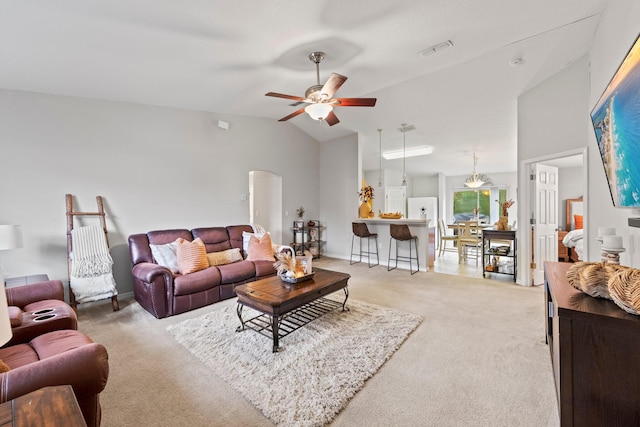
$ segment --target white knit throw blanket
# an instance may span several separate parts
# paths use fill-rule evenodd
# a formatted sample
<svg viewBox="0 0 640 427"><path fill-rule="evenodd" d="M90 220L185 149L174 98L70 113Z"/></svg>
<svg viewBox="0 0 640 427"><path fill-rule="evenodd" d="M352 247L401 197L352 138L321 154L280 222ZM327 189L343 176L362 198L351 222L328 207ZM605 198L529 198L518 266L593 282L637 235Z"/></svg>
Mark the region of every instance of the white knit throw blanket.
<svg viewBox="0 0 640 427"><path fill-rule="evenodd" d="M117 294L112 272L113 261L109 251L103 229L99 226L76 227L71 231L73 248L70 284L78 303L100 300Z"/></svg>
<svg viewBox="0 0 640 427"><path fill-rule="evenodd" d="M78 277L89 277L111 272L113 261L110 254L103 229L99 226L76 227L72 231L73 258L71 275Z"/></svg>

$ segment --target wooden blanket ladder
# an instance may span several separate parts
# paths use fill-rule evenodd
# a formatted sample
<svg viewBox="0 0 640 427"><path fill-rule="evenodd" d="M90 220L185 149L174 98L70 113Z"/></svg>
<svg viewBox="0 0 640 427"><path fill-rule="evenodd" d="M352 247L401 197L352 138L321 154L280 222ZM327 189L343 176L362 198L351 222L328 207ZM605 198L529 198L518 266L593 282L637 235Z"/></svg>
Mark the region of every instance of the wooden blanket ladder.
<svg viewBox="0 0 640 427"><path fill-rule="evenodd" d="M67 230L67 255L69 278L69 283L71 283L71 272L72 264L71 256L73 248L72 235L72 231L74 227L74 218L81 216L98 216L106 238L107 247L109 247L109 242L102 196L96 196L98 211L96 212L82 212L73 210L73 198L71 194L66 194L66 208ZM69 285L69 292L70 304L74 310L77 310L77 304L75 295ZM119 304L117 299L117 295L112 295L111 299L113 311L119 311Z"/></svg>

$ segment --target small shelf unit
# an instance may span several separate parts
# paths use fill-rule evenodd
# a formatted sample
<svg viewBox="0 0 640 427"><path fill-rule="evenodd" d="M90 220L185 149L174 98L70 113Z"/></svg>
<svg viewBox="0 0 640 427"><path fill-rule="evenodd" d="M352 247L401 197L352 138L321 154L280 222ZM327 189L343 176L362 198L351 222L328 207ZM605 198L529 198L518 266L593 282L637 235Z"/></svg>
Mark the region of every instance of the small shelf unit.
<svg viewBox="0 0 640 427"><path fill-rule="evenodd" d="M489 228L482 231L482 253L483 277L486 277L486 273L504 274L513 276L513 281L516 282L517 270L517 259L516 255L517 249L516 230L498 230Z"/></svg>
<svg viewBox="0 0 640 427"><path fill-rule="evenodd" d="M302 255L306 249L310 252L314 259L320 258L324 242L322 237L324 226L322 226L319 220L298 220L293 222L293 226L291 228L293 239L290 246L293 248L297 255Z"/></svg>

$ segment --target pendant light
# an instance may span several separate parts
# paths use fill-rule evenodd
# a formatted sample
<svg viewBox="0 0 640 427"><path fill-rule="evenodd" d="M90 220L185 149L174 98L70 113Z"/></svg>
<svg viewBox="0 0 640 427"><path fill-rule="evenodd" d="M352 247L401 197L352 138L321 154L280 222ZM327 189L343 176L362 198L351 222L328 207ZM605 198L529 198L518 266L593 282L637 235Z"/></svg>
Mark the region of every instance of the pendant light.
<svg viewBox="0 0 640 427"><path fill-rule="evenodd" d="M411 131L415 129L415 126L411 125L407 125L406 123L403 123L399 129L397 129L403 133L403 176L401 185L404 186L408 185L407 184L406 175L406 132Z"/></svg>
<svg viewBox="0 0 640 427"><path fill-rule="evenodd" d="M477 157L475 151L473 154L474 161L474 165L473 172L465 181L465 185L470 188L478 188L485 184L489 185L493 184L490 178L483 174L479 174L476 170L477 162Z"/></svg>
<svg viewBox="0 0 640 427"><path fill-rule="evenodd" d="M379 163L379 177L378 186L382 188L384 184L382 170L382 135L383 129L378 129L379 135L379 158L380 156Z"/></svg>

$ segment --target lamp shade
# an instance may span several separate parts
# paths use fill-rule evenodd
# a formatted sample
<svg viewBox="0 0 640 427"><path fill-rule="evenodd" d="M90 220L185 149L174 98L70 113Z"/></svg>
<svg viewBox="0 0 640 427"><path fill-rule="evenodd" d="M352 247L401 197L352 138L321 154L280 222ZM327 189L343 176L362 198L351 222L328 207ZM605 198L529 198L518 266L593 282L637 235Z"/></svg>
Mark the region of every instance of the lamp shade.
<svg viewBox="0 0 640 427"><path fill-rule="evenodd" d="M23 245L22 234L20 226L16 225L0 225L0 250L5 250L21 248Z"/></svg>
<svg viewBox="0 0 640 427"><path fill-rule="evenodd" d="M333 105L326 103L314 103L305 107L305 112L307 112L310 117L315 120L324 120L329 114L333 109Z"/></svg>
<svg viewBox="0 0 640 427"><path fill-rule="evenodd" d="M12 330L10 320L6 295L4 277L3 279L2 275L0 271L0 345L6 344L12 337Z"/></svg>

